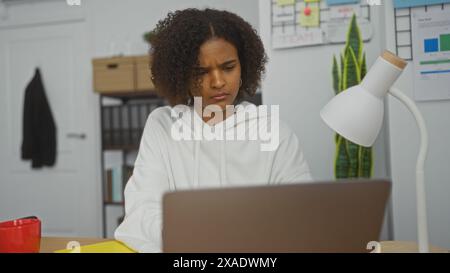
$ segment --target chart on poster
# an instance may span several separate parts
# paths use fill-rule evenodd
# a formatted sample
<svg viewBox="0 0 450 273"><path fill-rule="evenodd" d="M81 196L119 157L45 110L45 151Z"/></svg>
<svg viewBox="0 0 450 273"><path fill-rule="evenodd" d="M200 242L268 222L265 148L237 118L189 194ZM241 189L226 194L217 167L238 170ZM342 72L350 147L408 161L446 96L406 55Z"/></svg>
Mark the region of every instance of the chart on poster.
<svg viewBox="0 0 450 273"><path fill-rule="evenodd" d="M414 94L417 101L439 100L450 99L450 9L432 11L418 10L413 11L412 16L412 30L413 42L414 64L414 88L415 86Z"/></svg>

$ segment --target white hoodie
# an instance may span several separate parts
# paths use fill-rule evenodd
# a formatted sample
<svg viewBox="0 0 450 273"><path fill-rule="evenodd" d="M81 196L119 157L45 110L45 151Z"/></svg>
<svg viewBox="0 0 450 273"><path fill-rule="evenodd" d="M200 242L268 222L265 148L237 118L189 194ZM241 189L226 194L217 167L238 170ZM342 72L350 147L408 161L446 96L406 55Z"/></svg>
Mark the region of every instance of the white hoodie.
<svg viewBox="0 0 450 273"><path fill-rule="evenodd" d="M173 108L166 106L154 110L148 117L143 133L137 158L134 167L133 174L127 183L125 190L125 219L115 231L115 238L139 252L161 252L162 210L162 197L165 192L179 190L212 187L241 186L303 182L312 180L307 162L305 161L297 136L283 123L279 122L279 145L274 147L273 151L262 151L262 139L253 140L249 137L245 140L232 140L225 138L221 140L177 140L172 133L174 126L182 124L191 129L189 135L194 136L192 129L201 129L208 126L192 108L186 107L191 115L184 115L178 120L172 116ZM260 112L257 117L251 116L239 121L237 117L245 111L256 106L247 102L242 102L233 115L211 127L220 130L225 129L227 136L236 132L244 126L245 131L249 136L257 132L258 118L272 116Z"/></svg>

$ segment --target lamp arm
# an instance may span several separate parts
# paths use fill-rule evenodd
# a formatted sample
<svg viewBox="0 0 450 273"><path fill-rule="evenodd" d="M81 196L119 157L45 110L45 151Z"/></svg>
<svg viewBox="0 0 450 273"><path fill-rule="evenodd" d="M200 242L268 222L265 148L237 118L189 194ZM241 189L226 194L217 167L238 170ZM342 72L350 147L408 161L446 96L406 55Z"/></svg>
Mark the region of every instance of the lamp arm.
<svg viewBox="0 0 450 273"><path fill-rule="evenodd" d="M395 97L405 105L413 115L417 123L420 134L420 146L416 166L416 188L417 210L417 218L418 238L419 252L424 253L429 252L429 247L427 226L426 205L426 200L424 178L424 166L428 148L428 135L424 119L414 102L407 96L402 93L399 89L392 87L388 92Z"/></svg>

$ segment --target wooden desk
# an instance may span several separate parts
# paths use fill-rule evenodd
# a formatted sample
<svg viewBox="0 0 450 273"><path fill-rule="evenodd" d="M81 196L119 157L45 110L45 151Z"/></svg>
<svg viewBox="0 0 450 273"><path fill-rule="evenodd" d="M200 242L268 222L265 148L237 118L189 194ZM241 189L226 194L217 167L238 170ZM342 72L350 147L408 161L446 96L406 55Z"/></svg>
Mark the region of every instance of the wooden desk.
<svg viewBox="0 0 450 273"><path fill-rule="evenodd" d="M417 253L418 251L418 246L416 242L404 241L382 241L381 244L381 252L384 253ZM446 249L434 246L430 246L430 252L433 253L450 253L450 251Z"/></svg>
<svg viewBox="0 0 450 273"><path fill-rule="evenodd" d="M109 241L114 240L112 239L88 238L73 238L51 237L43 237L41 240L41 244L40 253L52 253L57 250L66 249L67 243L71 241L78 241L81 246L86 245ZM418 252L418 248L416 242L398 241L381 241L381 253L413 253ZM449 253L447 249L432 246L430 251L434 253Z"/></svg>

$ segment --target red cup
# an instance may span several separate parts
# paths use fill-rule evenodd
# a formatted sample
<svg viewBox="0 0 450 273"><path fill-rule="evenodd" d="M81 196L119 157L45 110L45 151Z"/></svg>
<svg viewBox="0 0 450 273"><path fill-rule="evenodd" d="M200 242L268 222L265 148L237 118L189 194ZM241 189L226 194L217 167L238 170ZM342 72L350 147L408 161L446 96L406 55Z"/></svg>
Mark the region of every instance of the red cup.
<svg viewBox="0 0 450 273"><path fill-rule="evenodd" d="M39 252L40 247L41 231L41 221L36 218L27 219L21 218L23 219L18 219L4 222L0 223L0 253L35 253Z"/></svg>

